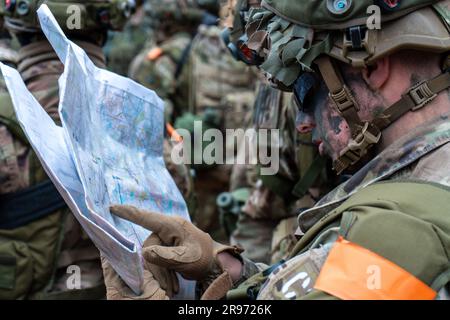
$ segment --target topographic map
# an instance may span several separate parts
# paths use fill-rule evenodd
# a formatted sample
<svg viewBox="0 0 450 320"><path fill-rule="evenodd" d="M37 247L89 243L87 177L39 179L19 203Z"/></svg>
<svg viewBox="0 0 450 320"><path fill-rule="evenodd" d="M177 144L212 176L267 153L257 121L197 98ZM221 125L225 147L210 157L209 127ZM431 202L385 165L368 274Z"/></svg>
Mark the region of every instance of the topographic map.
<svg viewBox="0 0 450 320"><path fill-rule="evenodd" d="M19 122L47 172L70 208L88 234L125 282L137 293L141 292L143 268L141 252L142 244L149 235L148 231L139 226L111 215L108 207L113 204L125 204L169 215L177 215L189 219L187 208L182 196L166 168L162 157L164 117L163 102L155 93L126 78L96 67L82 49L67 39L47 6L43 4L38 11L42 29L66 68L59 81L60 93L59 110L63 127L57 126L27 89L17 71L2 64L1 69L11 96ZM195 284L181 279L181 290L177 298L193 298Z"/></svg>

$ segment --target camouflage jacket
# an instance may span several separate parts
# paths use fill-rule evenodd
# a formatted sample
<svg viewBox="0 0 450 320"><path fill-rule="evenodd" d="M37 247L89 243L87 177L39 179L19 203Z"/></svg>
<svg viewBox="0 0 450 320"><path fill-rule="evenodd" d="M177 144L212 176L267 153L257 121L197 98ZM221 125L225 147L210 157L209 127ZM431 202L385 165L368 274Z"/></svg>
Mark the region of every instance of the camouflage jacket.
<svg viewBox="0 0 450 320"><path fill-rule="evenodd" d="M303 235L326 215L359 191L377 182L387 180L393 181L398 180L418 180L431 182L450 187L450 124L447 117L419 127L398 140L383 151L348 180L320 200L315 207L300 214L298 218L299 226L298 235ZM309 249L309 258L314 262L309 265L309 274L318 274L330 249L326 244L318 248ZM247 276L263 270L267 266L257 265L244 259L244 266L243 275ZM290 269L285 267L283 272L274 272L269 277L273 283L282 283ZM287 261L292 271L296 268L296 263L303 265L302 254ZM265 294L259 297L265 299L271 296L270 290L266 290ZM321 299L330 297L316 292L315 298Z"/></svg>
<svg viewBox="0 0 450 320"><path fill-rule="evenodd" d="M92 290L90 298L100 298L104 289L98 250L84 232L73 215L68 214L70 210L66 207L15 229L0 230L0 255L11 255L17 259L17 273L10 279L15 282L13 290L5 290L0 284L0 296L4 299L20 299L59 298L69 299L73 297L84 298L80 290L71 291L74 295L62 295L68 291L67 280L70 275L67 268L72 265L79 267L83 275L81 289ZM9 121L16 121L10 97L3 86L0 103L2 112L0 122L0 195L7 196L49 180L39 161L18 125L16 130L5 124ZM63 71L63 66L48 42L43 41L30 44L19 51L18 68L28 88L56 123L60 122L58 113L59 95L58 80ZM104 67L104 58L99 47L85 42L78 42L88 53L95 64ZM19 250L25 250L26 254Z"/></svg>
<svg viewBox="0 0 450 320"><path fill-rule="evenodd" d="M145 48L154 46L153 27L146 17L143 7L141 6L132 17L121 32L115 32L109 31L108 40L103 50L107 59L107 69L127 77L130 65L130 64L135 57Z"/></svg>
<svg viewBox="0 0 450 320"><path fill-rule="evenodd" d="M230 55L221 38L221 28L214 26L209 26L201 25L191 44L191 47L185 68L183 68L183 75L188 81L184 84L188 87L187 91L189 95L187 110L194 114L201 115L207 109L215 109L220 112L223 119L223 124L226 129L231 129L242 128L248 119L254 99L254 89L255 83L253 70L236 60Z"/></svg>
<svg viewBox="0 0 450 320"><path fill-rule="evenodd" d="M166 103L166 114L172 115L172 120L186 112L190 112L194 114L200 114L207 108L220 106L225 108L225 120L228 128L240 127L241 123L236 124L236 119L245 119L253 102L254 77L252 71L241 63L234 60L228 52L220 37L220 31L217 26L199 26L197 35L193 38L188 33L178 33L157 46L143 50L135 59L130 67L129 76L133 79L156 92Z"/></svg>

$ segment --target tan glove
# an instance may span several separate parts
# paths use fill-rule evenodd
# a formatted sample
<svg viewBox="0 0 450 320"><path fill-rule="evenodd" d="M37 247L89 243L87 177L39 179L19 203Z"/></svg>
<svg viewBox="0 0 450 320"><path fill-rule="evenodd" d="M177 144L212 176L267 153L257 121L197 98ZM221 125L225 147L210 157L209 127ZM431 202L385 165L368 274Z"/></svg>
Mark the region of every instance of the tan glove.
<svg viewBox="0 0 450 320"><path fill-rule="evenodd" d="M101 259L108 300L166 300L172 297L178 292L179 288L178 280L174 272L146 262L144 268L144 282L142 294L138 296L128 287L115 271L105 257L101 254ZM161 245L161 241L156 234L151 236L144 242L144 246Z"/></svg>
<svg viewBox="0 0 450 320"><path fill-rule="evenodd" d="M110 300L168 300L169 298L159 284L148 270L144 270L144 282L143 293L138 296L128 287L114 270L108 261L102 256L101 258L105 284L107 293L107 299Z"/></svg>
<svg viewBox="0 0 450 320"><path fill-rule="evenodd" d="M202 289L206 289L211 283L217 279L222 283L226 283L229 288L224 288L220 289L225 292L233 286L231 278L218 259L218 253L227 252L238 258L243 249L223 245L216 242L206 233L202 231L189 222L179 217L170 217L142 210L129 206L113 206L109 209L113 214L142 226L143 227L150 230L159 237L165 246L157 245L144 246L143 251L143 255L148 263L160 266L180 273L185 279L201 281Z"/></svg>

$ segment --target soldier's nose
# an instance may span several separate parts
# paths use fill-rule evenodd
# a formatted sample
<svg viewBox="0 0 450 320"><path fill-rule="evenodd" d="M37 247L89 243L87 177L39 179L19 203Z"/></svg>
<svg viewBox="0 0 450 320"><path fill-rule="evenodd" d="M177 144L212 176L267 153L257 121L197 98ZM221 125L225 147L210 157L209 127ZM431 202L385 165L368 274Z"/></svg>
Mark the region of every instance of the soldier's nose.
<svg viewBox="0 0 450 320"><path fill-rule="evenodd" d="M303 134L311 133L316 126L315 120L312 116L308 114L303 112L299 112L297 116L296 123L296 127L299 132Z"/></svg>

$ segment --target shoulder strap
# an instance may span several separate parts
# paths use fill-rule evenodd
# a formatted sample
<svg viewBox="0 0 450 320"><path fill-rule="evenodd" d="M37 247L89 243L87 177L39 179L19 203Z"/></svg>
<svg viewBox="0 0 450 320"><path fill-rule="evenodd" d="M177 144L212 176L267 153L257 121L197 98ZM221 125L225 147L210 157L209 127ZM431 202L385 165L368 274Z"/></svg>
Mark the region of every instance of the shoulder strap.
<svg viewBox="0 0 450 320"><path fill-rule="evenodd" d="M186 48L184 50L181 56L181 59L178 61L176 70L175 75L175 79L178 79L182 73L183 70L185 65L189 58L193 44L193 41L190 41Z"/></svg>

